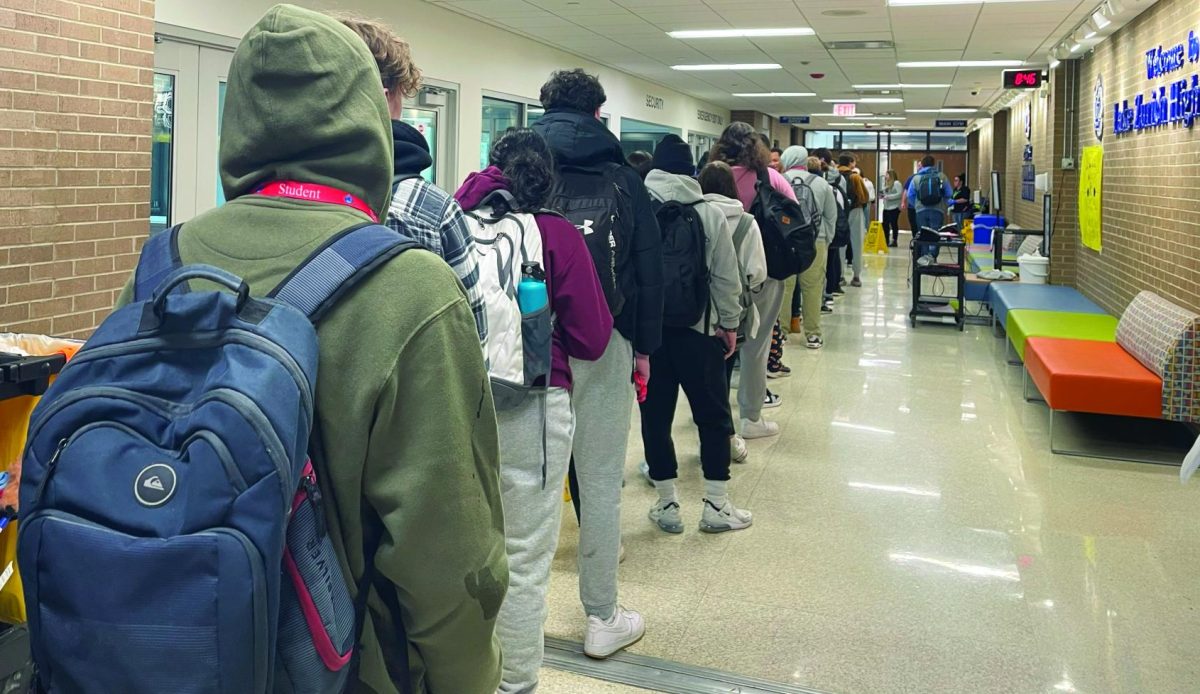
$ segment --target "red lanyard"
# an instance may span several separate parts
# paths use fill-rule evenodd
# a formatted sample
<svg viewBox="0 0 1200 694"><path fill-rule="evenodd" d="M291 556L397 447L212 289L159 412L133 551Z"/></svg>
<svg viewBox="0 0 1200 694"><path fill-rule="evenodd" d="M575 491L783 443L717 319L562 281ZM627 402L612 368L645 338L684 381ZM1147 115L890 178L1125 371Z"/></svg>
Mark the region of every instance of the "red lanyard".
<svg viewBox="0 0 1200 694"><path fill-rule="evenodd" d="M263 185L254 192L259 195L342 205L355 209L365 214L374 222L378 223L378 217L372 209L361 199L354 195L336 188L319 184L291 181L275 181Z"/></svg>

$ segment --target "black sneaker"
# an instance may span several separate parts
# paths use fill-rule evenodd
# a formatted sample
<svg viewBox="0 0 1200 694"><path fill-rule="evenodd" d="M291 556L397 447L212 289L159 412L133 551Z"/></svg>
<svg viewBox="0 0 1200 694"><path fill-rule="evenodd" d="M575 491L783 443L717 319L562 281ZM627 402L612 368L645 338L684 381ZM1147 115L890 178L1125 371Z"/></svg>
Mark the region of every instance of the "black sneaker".
<svg viewBox="0 0 1200 694"><path fill-rule="evenodd" d="M840 287L839 287L835 289L834 289L832 293L836 296L840 295L844 295L846 293L844 289Z"/></svg>
<svg viewBox="0 0 1200 694"><path fill-rule="evenodd" d="M821 308L821 314L830 314L834 313L833 308L827 304L823 304Z"/></svg>

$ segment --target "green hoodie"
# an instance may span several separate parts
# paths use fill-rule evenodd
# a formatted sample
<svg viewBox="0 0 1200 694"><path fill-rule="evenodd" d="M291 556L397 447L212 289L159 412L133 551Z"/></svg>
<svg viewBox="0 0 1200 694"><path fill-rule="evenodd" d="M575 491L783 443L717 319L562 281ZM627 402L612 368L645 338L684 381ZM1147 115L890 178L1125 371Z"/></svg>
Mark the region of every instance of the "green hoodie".
<svg viewBox="0 0 1200 694"><path fill-rule="evenodd" d="M318 327L320 354L316 410L318 430L327 459L315 461L327 503L327 514L339 554L356 587L364 571L364 516L382 539L374 560L378 574L366 629L358 692L398 693L398 670L406 647L416 694L491 694L500 682L500 655L493 624L508 583L498 472L499 458L495 414L474 321L464 290L450 269L435 255L414 249L382 267L328 314ZM182 261L217 265L246 279L254 295L265 295L327 238L368 218L350 207L252 195L255 186L274 179L323 183L359 196L382 218L388 207L393 163L391 126L375 61L359 37L329 16L282 4L271 9L243 38L230 67L220 150L221 178L229 202L186 223L179 238ZM409 644L397 642L402 619ZM132 289L128 285L119 303L128 303Z"/></svg>

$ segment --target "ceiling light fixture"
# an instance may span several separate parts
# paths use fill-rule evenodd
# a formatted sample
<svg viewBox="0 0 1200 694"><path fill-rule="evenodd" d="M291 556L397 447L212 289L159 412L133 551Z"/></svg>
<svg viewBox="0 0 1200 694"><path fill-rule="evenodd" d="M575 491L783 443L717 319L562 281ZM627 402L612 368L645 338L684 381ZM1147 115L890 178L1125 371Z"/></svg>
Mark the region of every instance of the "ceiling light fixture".
<svg viewBox="0 0 1200 694"><path fill-rule="evenodd" d="M1092 14L1092 20L1095 24L1098 30L1102 30L1112 24L1111 21L1106 17L1102 7Z"/></svg>
<svg viewBox="0 0 1200 694"><path fill-rule="evenodd" d="M861 115L847 117L852 120L865 120L888 121L892 121L907 120L907 118L902 116L883 116Z"/></svg>
<svg viewBox="0 0 1200 694"><path fill-rule="evenodd" d="M1089 30L1084 36L1084 40L1088 40L1091 39L1097 35L1097 32L1093 30Z"/></svg>
<svg viewBox="0 0 1200 694"><path fill-rule="evenodd" d="M946 61L913 61L897 62L897 68L926 68L949 67L1021 67L1025 62L1020 60L996 59L994 60L968 60Z"/></svg>
<svg viewBox="0 0 1200 694"><path fill-rule="evenodd" d="M816 34L813 29L806 27L795 27L791 28L736 29L698 30L684 30L667 32L670 37L678 39L734 38L788 37L799 36L810 36Z"/></svg>
<svg viewBox="0 0 1200 694"><path fill-rule="evenodd" d="M1042 1L1040 0L888 0L888 6L931 6L944 5L967 4L992 4L1013 3Z"/></svg>
<svg viewBox="0 0 1200 694"><path fill-rule="evenodd" d="M773 63L746 63L742 64L692 64L676 65L672 66L672 70L683 71L720 71L724 70L737 71L764 70L777 70L782 68L781 64Z"/></svg>
<svg viewBox="0 0 1200 694"><path fill-rule="evenodd" d="M1052 58L1049 64L1049 69L1053 70L1053 69L1057 68L1060 63L1060 62L1057 58Z"/></svg>
<svg viewBox="0 0 1200 694"><path fill-rule="evenodd" d="M1070 53L1074 53L1081 49L1082 48L1081 44L1077 43L1070 48Z"/></svg>
<svg viewBox="0 0 1200 694"><path fill-rule="evenodd" d="M752 98L769 97L811 97L816 96L816 93L808 92L759 92L755 93L734 93L733 96L738 97Z"/></svg>
<svg viewBox="0 0 1200 694"><path fill-rule="evenodd" d="M832 126L840 126L844 127L849 126L853 126L857 127L864 126L864 123L858 122L828 122L827 125Z"/></svg>
<svg viewBox="0 0 1200 694"><path fill-rule="evenodd" d="M904 99L896 97L864 97L862 98L842 98L822 99L826 103L902 103Z"/></svg>
<svg viewBox="0 0 1200 694"><path fill-rule="evenodd" d="M938 108L934 109L906 109L906 113L976 113L980 109L972 108Z"/></svg>
<svg viewBox="0 0 1200 694"><path fill-rule="evenodd" d="M953 87L951 84L902 83L897 83L893 84L858 84L852 85L853 89L860 90L891 89L941 89Z"/></svg>
<svg viewBox="0 0 1200 694"><path fill-rule="evenodd" d="M842 116L838 114L834 113L811 113L810 116L813 117L828 117L851 118L848 116ZM869 113L856 112L856 115L853 117L873 117L873 114Z"/></svg>

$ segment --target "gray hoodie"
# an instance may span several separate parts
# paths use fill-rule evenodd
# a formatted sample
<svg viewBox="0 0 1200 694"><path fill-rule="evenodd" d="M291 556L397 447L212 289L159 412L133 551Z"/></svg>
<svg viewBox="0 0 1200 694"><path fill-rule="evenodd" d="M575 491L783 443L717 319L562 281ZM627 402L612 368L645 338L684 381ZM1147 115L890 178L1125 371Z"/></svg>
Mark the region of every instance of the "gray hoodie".
<svg viewBox="0 0 1200 694"><path fill-rule="evenodd" d="M732 240L732 231L729 227L724 212L713 204L705 201L699 183L691 177L669 173L657 169L650 172L645 181L645 185L652 199L661 202L675 201L686 204L693 204L701 219L706 235L706 259L709 276L710 299L712 308L711 325L705 327L703 318L693 329L704 334L713 334L717 325L729 331L736 330L741 320L742 310L740 299L742 289L741 272Z"/></svg>
<svg viewBox="0 0 1200 694"><path fill-rule="evenodd" d="M714 193L704 194L704 199L722 211L725 215L728 229L735 235L738 226L745 218L749 226L740 245L734 237L735 249L743 283L742 303L744 320L749 334L758 334L759 316L753 301L753 295L759 292L768 276L765 254L760 229L753 216L746 213L740 201Z"/></svg>

